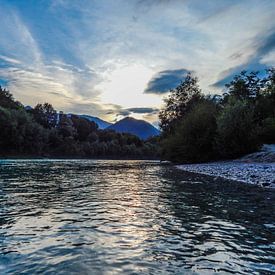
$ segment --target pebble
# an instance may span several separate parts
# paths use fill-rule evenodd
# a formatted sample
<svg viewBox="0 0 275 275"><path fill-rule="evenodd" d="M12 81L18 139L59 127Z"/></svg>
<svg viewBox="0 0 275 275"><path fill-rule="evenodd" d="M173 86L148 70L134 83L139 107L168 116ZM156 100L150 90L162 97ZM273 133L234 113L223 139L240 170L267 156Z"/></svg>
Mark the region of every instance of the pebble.
<svg viewBox="0 0 275 275"><path fill-rule="evenodd" d="M234 180L247 183L254 184L265 187L275 188L275 163L247 163L232 161L227 162L221 162L198 164L192 164L178 165L177 167L185 171L191 172L208 175L215 177L222 177L226 179Z"/></svg>

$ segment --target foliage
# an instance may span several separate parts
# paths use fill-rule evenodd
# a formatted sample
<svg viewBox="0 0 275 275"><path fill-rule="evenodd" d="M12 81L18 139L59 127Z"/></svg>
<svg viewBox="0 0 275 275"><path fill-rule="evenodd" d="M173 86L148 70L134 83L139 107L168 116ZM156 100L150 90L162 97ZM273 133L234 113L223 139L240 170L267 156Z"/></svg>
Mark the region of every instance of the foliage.
<svg viewBox="0 0 275 275"><path fill-rule="evenodd" d="M47 132L43 131L43 127L38 124L22 109L7 109L0 106L0 143L1 153L26 154L41 153L45 142L47 137Z"/></svg>
<svg viewBox="0 0 275 275"><path fill-rule="evenodd" d="M264 143L271 144L275 144L275 117L269 117L265 119L264 118L261 128L260 133L260 137L263 142Z"/></svg>
<svg viewBox="0 0 275 275"><path fill-rule="evenodd" d="M188 112L202 97L201 91L198 85L198 78L194 77L189 73L186 77L184 81L177 87L175 89L171 90L169 96L165 100L165 107L161 110L159 115L160 121L160 127L162 130L164 136L172 133L177 124Z"/></svg>
<svg viewBox="0 0 275 275"><path fill-rule="evenodd" d="M180 122L177 129L176 133L174 135L170 135L169 138L163 140L164 154L165 158L177 162L197 162L211 160L214 156L214 139L216 132L216 124L217 106L211 101L206 100L199 103L192 108Z"/></svg>
<svg viewBox="0 0 275 275"><path fill-rule="evenodd" d="M3 88L0 85L0 106L5 108L12 109L18 109L24 107L19 102L15 101L12 95L8 90Z"/></svg>
<svg viewBox="0 0 275 275"><path fill-rule="evenodd" d="M249 106L249 104L244 101L237 100L227 105L226 105L219 116L217 120L217 150L222 157L229 158L239 157L240 156L257 150L259 146L258 134L257 127L254 121L254 112L253 107Z"/></svg>
<svg viewBox="0 0 275 275"><path fill-rule="evenodd" d="M55 127L55 126L57 122L57 113L54 109L52 105L48 103L43 103L45 104L37 104L33 110L31 111L33 115L33 116L37 123L41 124L44 128L48 128L49 129Z"/></svg>
<svg viewBox="0 0 275 275"><path fill-rule="evenodd" d="M136 136L128 134L121 134L113 131L99 130L97 124L79 116L60 113L58 114L54 109L51 104L46 103L37 105L34 109L26 111L20 103L16 102L8 91L1 88L0 93L0 155L5 156L25 156L70 157L93 158L97 157L128 158L158 158L158 142L155 140L142 141Z"/></svg>
<svg viewBox="0 0 275 275"><path fill-rule="evenodd" d="M236 75L232 81L230 83L225 85L227 89L227 90L224 94L224 103L228 102L229 99L233 97L239 100L246 100L256 98L259 94L265 82L258 77L258 72L253 72L247 73L246 71L242 71L239 75Z"/></svg>
<svg viewBox="0 0 275 275"><path fill-rule="evenodd" d="M162 136L161 145L162 157L177 162L197 162L213 160L220 158L234 158L255 151L264 143L275 143L275 69L271 67L263 78L259 77L257 72L247 73L245 70L235 77L230 83L226 85L226 90L223 95L203 96L200 91L197 80L188 75L188 77L180 86L173 90L165 101L165 107L160 113L161 126L164 132Z"/></svg>

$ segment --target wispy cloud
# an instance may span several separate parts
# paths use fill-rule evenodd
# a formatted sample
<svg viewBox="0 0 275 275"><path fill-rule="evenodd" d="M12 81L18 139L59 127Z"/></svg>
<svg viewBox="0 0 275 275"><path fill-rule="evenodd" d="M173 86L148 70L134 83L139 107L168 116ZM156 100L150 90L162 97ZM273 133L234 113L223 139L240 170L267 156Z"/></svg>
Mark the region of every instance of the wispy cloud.
<svg viewBox="0 0 275 275"><path fill-rule="evenodd" d="M275 63L274 42L274 33L275 25L274 16L275 4L274 0L259 1L255 0L224 0L202 1L196 0L154 0L80 1L53 0L49 1L14 1L2 0L1 4L0 17L0 75L1 83L6 83L14 95L25 104L32 105L44 101L49 101L58 109L70 112L77 112L98 115L113 121L117 116L128 115L141 116L151 121L157 121L157 112L148 112L160 107L162 98L168 90L175 87L184 77L187 69L196 73L205 92L219 92L222 85L241 69L261 70Z"/></svg>

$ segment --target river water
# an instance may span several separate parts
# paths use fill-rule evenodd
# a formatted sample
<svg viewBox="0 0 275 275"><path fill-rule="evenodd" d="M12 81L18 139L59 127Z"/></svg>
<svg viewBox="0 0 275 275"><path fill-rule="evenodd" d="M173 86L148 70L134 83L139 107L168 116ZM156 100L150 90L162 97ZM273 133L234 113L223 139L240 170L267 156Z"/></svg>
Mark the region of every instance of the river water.
<svg viewBox="0 0 275 275"><path fill-rule="evenodd" d="M186 173L175 168L152 161L74 160L1 160L0 165L0 274L175 274L212 274L216 272L223 274L271 274L275 272L275 192L257 187Z"/></svg>

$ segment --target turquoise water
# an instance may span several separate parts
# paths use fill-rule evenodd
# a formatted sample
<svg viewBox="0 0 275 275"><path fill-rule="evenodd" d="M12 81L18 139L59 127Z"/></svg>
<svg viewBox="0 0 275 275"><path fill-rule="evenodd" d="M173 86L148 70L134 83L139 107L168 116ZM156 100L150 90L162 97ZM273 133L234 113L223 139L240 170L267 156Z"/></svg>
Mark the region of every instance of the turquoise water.
<svg viewBox="0 0 275 275"><path fill-rule="evenodd" d="M212 274L216 272L223 274L271 274L275 272L275 195L273 191L231 182L215 181L212 178L185 173L170 166L163 166L154 161L52 160L8 160L0 161L0 274L173 274Z"/></svg>

